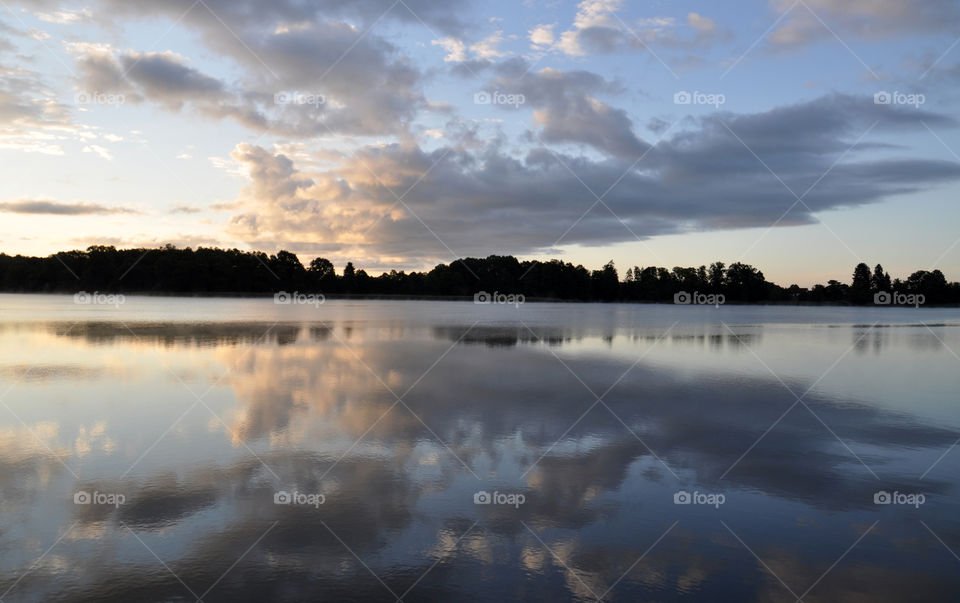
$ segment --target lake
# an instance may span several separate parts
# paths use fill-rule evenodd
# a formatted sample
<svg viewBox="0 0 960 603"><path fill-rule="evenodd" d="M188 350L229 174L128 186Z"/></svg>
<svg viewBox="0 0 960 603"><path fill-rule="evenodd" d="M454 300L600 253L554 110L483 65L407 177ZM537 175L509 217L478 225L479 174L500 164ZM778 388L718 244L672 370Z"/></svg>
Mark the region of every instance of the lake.
<svg viewBox="0 0 960 603"><path fill-rule="evenodd" d="M0 600L5 601L643 601L855 601L956 600L960 593L960 356L960 313L958 309L548 304L476 304L469 302L308 300L278 305L272 299L98 298L75 301L74 296L0 295Z"/></svg>

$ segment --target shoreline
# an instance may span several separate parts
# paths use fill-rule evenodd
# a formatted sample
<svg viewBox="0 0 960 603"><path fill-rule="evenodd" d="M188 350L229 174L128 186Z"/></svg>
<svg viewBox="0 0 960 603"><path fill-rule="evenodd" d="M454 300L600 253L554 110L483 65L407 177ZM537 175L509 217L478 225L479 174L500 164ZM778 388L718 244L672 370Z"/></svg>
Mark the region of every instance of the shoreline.
<svg viewBox="0 0 960 603"><path fill-rule="evenodd" d="M291 293L306 295L322 295L324 300L349 301L407 301L474 302L473 296L442 296L391 294L358 294L310 292L295 291ZM90 291L97 294L160 298L233 299L271 299L275 293L239 292L169 292L143 291L127 292L105 291ZM877 308L887 307L896 308L912 307L912 306L889 304L856 304L831 302L793 301L729 301L720 305L729 306L822 307ZM647 305L691 306L712 304L677 304L668 300L617 300L605 301L534 297L525 297L519 305L535 303L610 305L616 304ZM72 296L78 292L49 291L45 292L31 291L0 291L0 295L35 295ZM960 304L923 304L915 308L960 308ZM478 305L518 305L513 303L478 303Z"/></svg>

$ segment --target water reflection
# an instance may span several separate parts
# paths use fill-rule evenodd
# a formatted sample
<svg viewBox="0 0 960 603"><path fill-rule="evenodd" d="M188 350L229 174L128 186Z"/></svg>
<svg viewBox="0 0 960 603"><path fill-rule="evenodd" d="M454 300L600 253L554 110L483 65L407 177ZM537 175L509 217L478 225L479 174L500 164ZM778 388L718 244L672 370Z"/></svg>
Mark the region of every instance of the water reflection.
<svg viewBox="0 0 960 603"><path fill-rule="evenodd" d="M613 328L574 324L416 325L395 317L377 321L148 323L0 323L0 376L10 413L0 421L0 590L3 600L458 600L837 599L900 600L904 598L950 598L960 585L949 548L960 546L956 499L959 469L950 448L960 437L955 409L944 418L942 405L957 388L954 327L832 328L680 324L670 328ZM916 400L887 399L868 385L891 376L921 384ZM923 507L875 505L879 490L926 495ZM673 504L678 490L725 495L721 507ZM524 496L520 506L473 504L480 490ZM274 504L279 491L323 495L323 504ZM77 492L123 496L123 504L73 504ZM844 363L867 357L874 372L844 373Z"/></svg>

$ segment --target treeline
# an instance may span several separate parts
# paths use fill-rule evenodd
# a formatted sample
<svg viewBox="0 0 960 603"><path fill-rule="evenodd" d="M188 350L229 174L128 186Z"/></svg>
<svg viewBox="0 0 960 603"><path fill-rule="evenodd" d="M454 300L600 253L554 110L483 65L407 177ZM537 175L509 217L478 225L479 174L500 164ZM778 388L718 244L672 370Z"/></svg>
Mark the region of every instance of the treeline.
<svg viewBox="0 0 960 603"><path fill-rule="evenodd" d="M338 273L330 261L317 257L305 267L295 254L283 250L274 255L230 249L206 248L182 249L169 245L156 249L118 249L106 246L93 246L84 251L61 252L44 258L0 254L0 290L7 292L75 292L79 291L206 294L274 293L279 291L386 296L448 296L471 297L480 292L521 294L528 298L582 301L635 301L672 302L678 294L723 295L726 302L772 302L872 304L879 293L922 295L926 304L960 304L960 283L949 283L939 270L915 272L904 280L892 280L879 264L872 270L865 264L856 265L850 285L833 280L810 289L769 283L758 268L738 262L727 265L721 262L699 267L630 267L622 278L612 261L597 271L562 261L521 261L511 255L460 259L425 272L390 271L375 277L349 263Z"/></svg>

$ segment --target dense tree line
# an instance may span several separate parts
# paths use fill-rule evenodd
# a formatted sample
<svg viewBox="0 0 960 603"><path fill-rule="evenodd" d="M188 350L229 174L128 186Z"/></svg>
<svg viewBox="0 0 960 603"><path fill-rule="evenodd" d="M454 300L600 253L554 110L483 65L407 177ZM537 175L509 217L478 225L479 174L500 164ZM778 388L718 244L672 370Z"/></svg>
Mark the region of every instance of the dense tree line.
<svg viewBox="0 0 960 603"><path fill-rule="evenodd" d="M631 267L622 279L612 261L597 271L562 261L521 261L511 255L460 259L425 272L392 271L374 277L348 262L339 275L330 261L317 257L305 267L294 253L281 251L274 255L230 249L205 248L183 249L168 245L159 249L120 249L95 245L84 251L61 252L44 258L0 254L0 290L7 292L75 292L80 291L205 294L268 293L282 291L319 292L331 294L471 297L481 291L523 295L528 298L586 301L674 301L676 294L722 294L726 302L772 302L872 304L879 293L922 294L926 304L960 304L960 283L949 283L939 270L915 272L905 279L891 279L881 266L856 265L850 285L833 280L806 290L795 285L785 288L767 281L759 269L739 262L728 265L720 262L698 267Z"/></svg>

